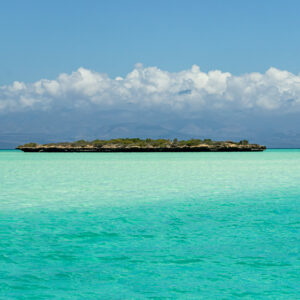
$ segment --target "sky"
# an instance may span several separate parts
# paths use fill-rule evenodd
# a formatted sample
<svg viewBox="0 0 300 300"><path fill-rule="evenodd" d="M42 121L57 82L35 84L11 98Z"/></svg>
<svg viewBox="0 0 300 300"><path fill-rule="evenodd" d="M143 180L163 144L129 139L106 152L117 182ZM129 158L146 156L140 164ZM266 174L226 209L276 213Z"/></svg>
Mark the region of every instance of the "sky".
<svg viewBox="0 0 300 300"><path fill-rule="evenodd" d="M87 0L41 1L1 0L0 16L0 148L12 148L29 141L36 141L42 143L67 140L123 137L182 138L245 139L272 147L300 147L300 40L299 36L300 20L298 16L300 2L292 0L241 1L237 0L183 1L173 0L147 1L125 0L99 1Z"/></svg>

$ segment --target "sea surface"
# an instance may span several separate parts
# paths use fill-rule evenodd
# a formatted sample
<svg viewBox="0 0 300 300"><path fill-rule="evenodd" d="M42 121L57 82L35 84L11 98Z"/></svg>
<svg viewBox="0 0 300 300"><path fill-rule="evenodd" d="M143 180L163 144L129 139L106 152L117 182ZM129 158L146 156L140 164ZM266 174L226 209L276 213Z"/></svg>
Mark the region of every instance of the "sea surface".
<svg viewBox="0 0 300 300"><path fill-rule="evenodd" d="M20 151L0 151L0 299L300 299L300 150L268 150L261 153L24 153Z"/></svg>

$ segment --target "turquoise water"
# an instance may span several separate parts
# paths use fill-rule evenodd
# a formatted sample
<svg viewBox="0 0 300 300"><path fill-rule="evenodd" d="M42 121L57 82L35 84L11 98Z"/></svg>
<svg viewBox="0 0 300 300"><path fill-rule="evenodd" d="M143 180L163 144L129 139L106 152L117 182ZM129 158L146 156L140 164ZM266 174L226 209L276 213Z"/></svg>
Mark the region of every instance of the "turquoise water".
<svg viewBox="0 0 300 300"><path fill-rule="evenodd" d="M270 150L261 153L24 153L17 151L0 151L0 299L7 299L300 299L300 150Z"/></svg>

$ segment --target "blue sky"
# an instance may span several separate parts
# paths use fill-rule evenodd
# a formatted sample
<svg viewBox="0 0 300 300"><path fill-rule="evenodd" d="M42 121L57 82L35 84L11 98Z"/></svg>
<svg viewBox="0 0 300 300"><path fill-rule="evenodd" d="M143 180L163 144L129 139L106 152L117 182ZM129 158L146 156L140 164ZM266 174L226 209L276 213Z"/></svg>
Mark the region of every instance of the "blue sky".
<svg viewBox="0 0 300 300"><path fill-rule="evenodd" d="M13 147L28 140L42 142L69 140L80 138L85 139L135 136L144 137L161 137L233 139L245 138L274 147L300 147L300 59L299 16L300 2L292 0L274 0L256 1L226 0L192 1L164 0L138 1L134 0L110 1L90 0L78 1L2 0L0 10L0 147Z"/></svg>
<svg viewBox="0 0 300 300"><path fill-rule="evenodd" d="M300 2L288 0L284 1L273 0L257 1L224 0L196 1L161 0L141 1L132 0L124 1L100 1L96 0L70 1L7 0L1 1L0 18L0 31L1 41L0 54L1 60L0 85L8 84L15 80L30 82L45 78L54 78L62 72L70 72L82 67L106 73L111 76L126 75L138 61L147 66L155 66L170 71L177 71L188 68L195 63L205 71L216 69L238 74L256 71L264 72L271 66L297 73L300 71L300 62L299 58L300 42L299 36L300 20L299 16Z"/></svg>

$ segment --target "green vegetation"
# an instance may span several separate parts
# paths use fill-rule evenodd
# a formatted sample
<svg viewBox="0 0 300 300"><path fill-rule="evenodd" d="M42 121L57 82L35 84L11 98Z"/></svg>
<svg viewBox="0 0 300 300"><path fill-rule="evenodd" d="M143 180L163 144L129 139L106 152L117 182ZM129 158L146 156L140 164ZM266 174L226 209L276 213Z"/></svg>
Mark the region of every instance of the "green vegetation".
<svg viewBox="0 0 300 300"><path fill-rule="evenodd" d="M249 144L248 140L241 140L239 143L239 144L244 145L248 145Z"/></svg>
<svg viewBox="0 0 300 300"><path fill-rule="evenodd" d="M172 139L154 139L146 138L148 139L132 138L116 138L118 139L103 140L97 139L92 141L80 140L73 142L50 143L42 146L55 147L73 147L77 148L84 147L92 147L101 148L105 146L126 147L137 147L141 148L146 147L160 148L179 147L191 147L205 144L206 145L218 146L227 143L238 145L247 145L249 144L247 140L242 140L239 142L225 141L213 141L210 139L202 139L179 140L176 138ZM39 146L35 143L29 143L22 146L23 147L36 147Z"/></svg>
<svg viewBox="0 0 300 300"><path fill-rule="evenodd" d="M22 146L26 147L36 147L37 145L37 143L27 143Z"/></svg>
<svg viewBox="0 0 300 300"><path fill-rule="evenodd" d="M225 152L232 151L264 151L267 147L255 144L251 144L246 140L241 140L240 142L226 141L214 141L210 139L201 139L179 140L176 138L172 139L153 139L149 138L145 139L135 138L116 138L118 139L104 140L97 139L92 141L80 140L72 142L66 142L43 144L30 143L16 147L25 152L209 152L214 152L221 151Z"/></svg>

